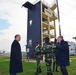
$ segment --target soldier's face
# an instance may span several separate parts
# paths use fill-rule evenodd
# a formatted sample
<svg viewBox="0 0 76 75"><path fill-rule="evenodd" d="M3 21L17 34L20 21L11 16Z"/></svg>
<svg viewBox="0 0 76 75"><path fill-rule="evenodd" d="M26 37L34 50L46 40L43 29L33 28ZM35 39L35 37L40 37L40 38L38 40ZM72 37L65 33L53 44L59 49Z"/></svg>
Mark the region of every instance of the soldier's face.
<svg viewBox="0 0 76 75"><path fill-rule="evenodd" d="M49 40L45 40L45 43L49 43Z"/></svg>
<svg viewBox="0 0 76 75"><path fill-rule="evenodd" d="M38 43L36 43L36 46L38 46Z"/></svg>

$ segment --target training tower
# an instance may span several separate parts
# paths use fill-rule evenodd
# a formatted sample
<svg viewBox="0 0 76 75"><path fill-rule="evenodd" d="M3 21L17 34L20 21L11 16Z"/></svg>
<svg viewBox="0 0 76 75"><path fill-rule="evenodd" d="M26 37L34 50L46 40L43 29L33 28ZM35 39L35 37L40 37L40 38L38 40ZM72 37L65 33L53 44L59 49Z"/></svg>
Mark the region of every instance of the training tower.
<svg viewBox="0 0 76 75"><path fill-rule="evenodd" d="M28 16L27 20L28 18L27 23L27 52L29 52L29 57L32 58L34 57L35 47L35 43L38 42L42 47L43 45L45 36L46 37L50 37L48 38L52 39L56 38L56 20L58 19L57 14L56 12L55 14L55 10L57 6L56 2L55 4L54 2L52 5L48 5L48 3L40 1L33 3L27 2L24 4L23 5L24 7L28 9Z"/></svg>

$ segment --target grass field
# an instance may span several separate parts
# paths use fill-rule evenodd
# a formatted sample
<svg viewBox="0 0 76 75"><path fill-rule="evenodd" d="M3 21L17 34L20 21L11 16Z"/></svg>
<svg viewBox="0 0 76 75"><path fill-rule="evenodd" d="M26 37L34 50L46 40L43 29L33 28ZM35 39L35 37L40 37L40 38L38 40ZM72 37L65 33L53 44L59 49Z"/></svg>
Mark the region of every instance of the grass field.
<svg viewBox="0 0 76 75"><path fill-rule="evenodd" d="M36 64L36 63L27 62L23 62L23 68L24 72L16 75L35 75L34 72L35 74ZM7 57L0 57L0 75L9 75L9 58ZM71 59L71 62L69 67L67 67L69 72L69 75L76 75L76 59ZM46 75L46 68L45 63L41 63L42 67L42 73L38 75ZM61 72L56 73L55 71L54 74L55 75L61 75ZM75 57L74 56L74 58L75 58ZM59 68L59 70L60 70L60 69Z"/></svg>

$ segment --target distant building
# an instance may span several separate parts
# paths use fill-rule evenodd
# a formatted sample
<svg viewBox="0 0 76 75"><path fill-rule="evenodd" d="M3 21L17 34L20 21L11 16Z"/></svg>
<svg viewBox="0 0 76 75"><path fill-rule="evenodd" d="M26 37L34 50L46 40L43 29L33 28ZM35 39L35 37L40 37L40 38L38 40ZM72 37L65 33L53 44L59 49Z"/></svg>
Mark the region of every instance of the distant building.
<svg viewBox="0 0 76 75"><path fill-rule="evenodd" d="M3 56L5 53L5 51L0 51L0 56Z"/></svg>
<svg viewBox="0 0 76 75"><path fill-rule="evenodd" d="M76 55L76 43L74 42L68 42L69 46L69 54L72 55Z"/></svg>
<svg viewBox="0 0 76 75"><path fill-rule="evenodd" d="M10 55L10 53L8 52L3 55L9 57Z"/></svg>

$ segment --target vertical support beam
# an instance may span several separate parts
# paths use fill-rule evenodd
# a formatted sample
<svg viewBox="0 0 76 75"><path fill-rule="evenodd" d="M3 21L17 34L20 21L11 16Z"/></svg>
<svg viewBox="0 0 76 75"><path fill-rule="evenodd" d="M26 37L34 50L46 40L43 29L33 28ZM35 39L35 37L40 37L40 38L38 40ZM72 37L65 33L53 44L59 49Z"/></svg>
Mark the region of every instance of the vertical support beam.
<svg viewBox="0 0 76 75"><path fill-rule="evenodd" d="M49 24L48 28L49 34L49 39L51 39L50 30L50 26L49 21L50 23L49 17L48 15L48 26Z"/></svg>
<svg viewBox="0 0 76 75"><path fill-rule="evenodd" d="M54 29L55 39L56 37L56 24L54 19Z"/></svg>
<svg viewBox="0 0 76 75"><path fill-rule="evenodd" d="M43 30L42 19L42 1L41 3L41 44L43 47Z"/></svg>
<svg viewBox="0 0 76 75"><path fill-rule="evenodd" d="M59 35L61 35L61 30L60 19L59 8L58 4L58 0L56 0L57 4L57 7L58 17L59 29Z"/></svg>

